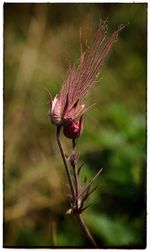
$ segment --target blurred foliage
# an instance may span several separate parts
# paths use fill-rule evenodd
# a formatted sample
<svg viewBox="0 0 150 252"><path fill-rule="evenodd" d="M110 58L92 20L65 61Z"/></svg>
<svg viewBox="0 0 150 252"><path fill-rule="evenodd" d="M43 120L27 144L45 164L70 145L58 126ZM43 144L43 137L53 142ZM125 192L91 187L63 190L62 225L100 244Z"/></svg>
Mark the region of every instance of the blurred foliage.
<svg viewBox="0 0 150 252"><path fill-rule="evenodd" d="M33 4L16 4L4 3L4 9L4 63L5 69L4 74L5 78L4 99L4 142L5 146L4 159L4 247L89 247L88 242L74 219L64 214L68 208L66 177L55 139L55 128L49 123L48 114L48 96L44 89L48 88L54 96L57 93L62 83L69 64L68 60L72 63L78 59L80 54L79 31L82 26L82 37L84 49L88 46L96 30L100 18L109 20L109 34L121 24L128 24L120 36L119 40L114 46L103 68L98 82L92 89L86 101L88 105L96 101L96 106L89 110L84 121L84 132L78 142L78 148L81 154L81 161L86 162L82 172L82 176L86 175L89 179L102 167L103 171L95 183L100 186L90 199L90 206L83 215L100 248L122 247L127 248L144 248L146 244L146 63L147 48L146 43L146 26L147 4ZM69 154L70 142L63 138L66 151Z"/></svg>

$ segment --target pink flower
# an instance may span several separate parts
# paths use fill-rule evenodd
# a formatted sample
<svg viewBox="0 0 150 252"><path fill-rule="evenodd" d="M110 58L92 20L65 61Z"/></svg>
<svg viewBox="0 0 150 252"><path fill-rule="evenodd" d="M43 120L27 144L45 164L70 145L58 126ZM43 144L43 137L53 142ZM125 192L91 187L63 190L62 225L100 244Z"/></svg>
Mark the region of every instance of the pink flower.
<svg viewBox="0 0 150 252"><path fill-rule="evenodd" d="M120 25L117 30L113 32L111 36L107 39L105 43L104 42L106 36L106 32L107 28L106 22L100 22L99 27L95 37L89 49L83 53L81 51L80 62L77 68L75 65L70 69L66 78L64 84L61 89L60 94L55 96L53 102L50 94L50 111L49 115L52 123L56 125L62 125L63 127L65 136L71 138L75 138L79 136L82 130L83 126L81 127L82 124L81 119L83 115L88 108L82 102L89 89L96 81L100 72L101 67L113 44L118 38L118 33L125 27L122 25Z"/></svg>
<svg viewBox="0 0 150 252"><path fill-rule="evenodd" d="M56 95L53 101L50 95L50 111L49 113L50 117L52 123L56 125L61 125L69 123L76 119L84 113L87 109L87 107L85 110L85 105L79 105L79 101L78 101L71 107L70 108L68 102L68 98L69 92L66 98L65 103L64 105L63 101L62 103L63 97L60 92L60 95Z"/></svg>
<svg viewBox="0 0 150 252"><path fill-rule="evenodd" d="M83 117L81 116L79 120L73 120L63 125L63 131L65 136L69 138L74 139L78 137L79 137L82 132L83 128L83 124L82 119Z"/></svg>

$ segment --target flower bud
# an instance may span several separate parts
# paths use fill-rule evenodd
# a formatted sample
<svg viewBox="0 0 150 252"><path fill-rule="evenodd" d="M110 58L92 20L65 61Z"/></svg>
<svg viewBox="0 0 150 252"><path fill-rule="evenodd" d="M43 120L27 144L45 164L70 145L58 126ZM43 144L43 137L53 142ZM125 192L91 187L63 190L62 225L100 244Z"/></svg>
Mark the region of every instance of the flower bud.
<svg viewBox="0 0 150 252"><path fill-rule="evenodd" d="M73 150L69 160L72 167L75 167L77 163L78 158L79 156L76 150L74 148Z"/></svg>
<svg viewBox="0 0 150 252"><path fill-rule="evenodd" d="M82 118L82 116L79 121L75 120L73 120L63 125L63 130L64 134L67 138L74 139L78 138L82 132L83 127Z"/></svg>

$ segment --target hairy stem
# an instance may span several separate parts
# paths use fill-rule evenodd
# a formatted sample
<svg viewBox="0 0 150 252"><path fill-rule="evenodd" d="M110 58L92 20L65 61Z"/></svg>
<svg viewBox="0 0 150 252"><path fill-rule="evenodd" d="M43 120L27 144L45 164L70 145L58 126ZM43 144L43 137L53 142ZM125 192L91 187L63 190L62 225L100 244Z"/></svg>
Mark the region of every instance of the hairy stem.
<svg viewBox="0 0 150 252"><path fill-rule="evenodd" d="M75 198L76 206L78 209L78 180L76 171L76 167L73 167L73 170L75 182Z"/></svg>
<svg viewBox="0 0 150 252"><path fill-rule="evenodd" d="M68 164L67 164L65 155L62 144L61 145L60 138L59 140L60 134L61 126L57 126L57 131L56 135L57 141L61 155L61 157L62 157L65 168L68 178L71 191L74 201L76 201L78 197L77 196L77 195L75 195L75 191L74 190L72 178L69 170ZM79 214L78 214L76 215L75 215L79 223L82 228L83 231L88 239L94 247L97 247L97 245L95 241L90 232L85 223ZM76 194L79 194L78 193L78 182L77 177L76 170L74 170L75 174L74 174L76 181Z"/></svg>
<svg viewBox="0 0 150 252"><path fill-rule="evenodd" d="M76 215L76 217L79 223L82 228L83 231L86 235L88 239L94 247L97 247L97 245L95 241L88 228L81 216L82 215Z"/></svg>
<svg viewBox="0 0 150 252"><path fill-rule="evenodd" d="M61 143L59 138L60 134L61 126L57 126L57 130L56 137L57 141L60 151L63 161L67 175L71 191L73 199L75 199L75 194L72 180L70 172L67 164L65 155L62 144Z"/></svg>

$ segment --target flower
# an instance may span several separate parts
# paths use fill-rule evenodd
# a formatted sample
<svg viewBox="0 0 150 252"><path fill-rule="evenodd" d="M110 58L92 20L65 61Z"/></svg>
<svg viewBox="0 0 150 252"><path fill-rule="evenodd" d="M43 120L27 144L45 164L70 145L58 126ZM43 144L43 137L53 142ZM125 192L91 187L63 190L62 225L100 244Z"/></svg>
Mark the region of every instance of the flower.
<svg viewBox="0 0 150 252"><path fill-rule="evenodd" d="M89 89L96 81L100 72L101 67L113 44L118 38L118 33L125 27L122 25L120 25L117 30L113 32L111 36L107 39L105 43L104 42L106 36L107 26L106 20L105 22L100 21L99 27L95 37L90 47L84 52L81 51L80 62L77 68L75 65L70 69L63 85L59 94L55 96L53 101L50 94L50 110L49 115L52 123L56 125L62 125L63 127L65 136L71 138L75 138L79 136L81 132L83 127L81 120L83 114L90 108L83 104L82 103L83 99L87 93Z"/></svg>
<svg viewBox="0 0 150 252"><path fill-rule="evenodd" d="M68 122L63 125L63 129L64 135L68 138L75 139L80 136L81 132L82 133L83 128L83 124L82 120L83 118L81 115L80 120L73 120Z"/></svg>
<svg viewBox="0 0 150 252"><path fill-rule="evenodd" d="M56 95L53 101L52 100L51 96L49 93L50 97L50 110L49 115L52 123L56 125L66 124L71 122L83 114L87 109L85 109L85 105L79 105L78 99L77 102L70 108L68 103L68 99L69 91L65 101L65 104L62 102L64 97L60 94L61 95Z"/></svg>

